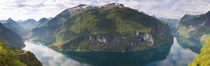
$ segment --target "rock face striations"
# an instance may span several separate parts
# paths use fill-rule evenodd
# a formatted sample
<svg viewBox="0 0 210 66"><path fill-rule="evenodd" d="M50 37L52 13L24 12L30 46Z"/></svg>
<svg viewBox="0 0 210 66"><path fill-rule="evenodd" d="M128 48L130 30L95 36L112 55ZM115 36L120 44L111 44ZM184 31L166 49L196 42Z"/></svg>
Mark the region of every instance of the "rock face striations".
<svg viewBox="0 0 210 66"><path fill-rule="evenodd" d="M81 5L71 8L65 10L49 21L44 25L40 27L33 29L31 35L34 39L46 42L48 42L52 43L50 46L56 49L68 51L94 51L115 52L121 52L138 51L147 49L155 47L166 44L169 44L173 42L173 38L169 28L167 24L158 20L158 19L154 18L143 13L125 6L121 4L113 3L112 3L102 6L91 6Z"/></svg>

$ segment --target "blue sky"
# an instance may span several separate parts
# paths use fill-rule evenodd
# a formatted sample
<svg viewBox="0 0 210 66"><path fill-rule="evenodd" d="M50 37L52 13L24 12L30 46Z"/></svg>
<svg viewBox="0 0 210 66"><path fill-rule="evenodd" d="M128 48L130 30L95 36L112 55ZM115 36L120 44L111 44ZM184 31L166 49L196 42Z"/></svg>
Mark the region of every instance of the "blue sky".
<svg viewBox="0 0 210 66"><path fill-rule="evenodd" d="M32 18L38 20L43 17L53 17L60 13L62 11L68 8L70 8L80 4L95 5L103 5L109 3L121 3L128 7L130 7L139 11L143 11L145 13L150 15L154 15L158 17L176 18L180 18L185 14L190 14L194 15L203 14L209 11L210 11L210 0L1 0L0 3L0 19L7 19L11 17L12 19L17 20L24 20L30 18Z"/></svg>

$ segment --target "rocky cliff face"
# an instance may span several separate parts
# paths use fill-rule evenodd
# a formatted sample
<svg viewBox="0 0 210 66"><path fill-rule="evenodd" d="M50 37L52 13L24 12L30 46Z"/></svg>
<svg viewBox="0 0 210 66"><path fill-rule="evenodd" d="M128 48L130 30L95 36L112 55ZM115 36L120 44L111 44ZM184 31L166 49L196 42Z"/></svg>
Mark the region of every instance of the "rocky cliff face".
<svg viewBox="0 0 210 66"><path fill-rule="evenodd" d="M141 33L137 35L135 36L137 37L130 39L124 38L114 35L116 36L102 35L90 36L82 38L80 38L73 40L69 43L67 43L63 45L59 48L58 49L70 50L71 52L72 50L79 51L105 51L120 52L135 51L144 49L149 47L153 45L154 43L154 41L151 34L147 33Z"/></svg>
<svg viewBox="0 0 210 66"><path fill-rule="evenodd" d="M24 53L20 54L20 61L24 63L28 66L43 66L41 62L37 59L35 55L29 51L25 51Z"/></svg>
<svg viewBox="0 0 210 66"><path fill-rule="evenodd" d="M145 14L132 9L121 4L112 3L102 6L91 6L81 5L68 9L65 10L58 15L54 18L50 20L47 24L41 27L33 29L32 33L31 33L33 38L52 43L51 47L61 50L74 51L98 51L117 52L138 51L147 49L155 47L166 44L170 44L172 42L173 38L167 24L160 21L159 20Z"/></svg>
<svg viewBox="0 0 210 66"><path fill-rule="evenodd" d="M160 24L162 25L157 25L152 29L151 33L153 37L155 45L156 43L157 45L155 46L166 44L174 42L173 41L173 36L171 31L168 25L166 24Z"/></svg>
<svg viewBox="0 0 210 66"><path fill-rule="evenodd" d="M161 46L159 45L169 44L173 42L174 41L170 38L174 38L173 37L170 31L170 30L167 25L163 25L161 26L157 26L155 30L154 28L151 32L145 33L138 32L134 33L135 37L133 38L124 38L120 36L114 35L115 36L105 35L101 35L89 36L81 38L77 38L77 39L71 41L71 42L64 44L60 47L57 47L57 49L60 49L72 51L104 51L121 52L136 51L148 49L154 47Z"/></svg>

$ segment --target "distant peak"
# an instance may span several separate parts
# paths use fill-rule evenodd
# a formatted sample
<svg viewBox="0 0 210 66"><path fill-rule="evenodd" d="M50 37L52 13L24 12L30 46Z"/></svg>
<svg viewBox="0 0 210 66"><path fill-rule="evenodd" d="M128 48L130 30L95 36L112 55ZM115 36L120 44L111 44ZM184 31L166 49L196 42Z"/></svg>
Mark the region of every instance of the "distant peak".
<svg viewBox="0 0 210 66"><path fill-rule="evenodd" d="M44 20L48 18L46 18L42 18L39 20Z"/></svg>
<svg viewBox="0 0 210 66"><path fill-rule="evenodd" d="M14 20L12 18L8 18L8 20Z"/></svg>
<svg viewBox="0 0 210 66"><path fill-rule="evenodd" d="M195 15L185 14L183 18L186 18L194 16Z"/></svg>
<svg viewBox="0 0 210 66"><path fill-rule="evenodd" d="M210 11L206 12L209 13L210 13Z"/></svg>
<svg viewBox="0 0 210 66"><path fill-rule="evenodd" d="M209 11L205 14L210 15L210 11Z"/></svg>
<svg viewBox="0 0 210 66"><path fill-rule="evenodd" d="M76 7L88 6L86 4L81 4Z"/></svg>
<svg viewBox="0 0 210 66"><path fill-rule="evenodd" d="M37 21L34 19L28 19L25 21Z"/></svg>
<svg viewBox="0 0 210 66"><path fill-rule="evenodd" d="M46 18L41 18L38 22L44 22L50 20Z"/></svg>
<svg viewBox="0 0 210 66"><path fill-rule="evenodd" d="M82 8L88 5L84 4L81 4L72 8Z"/></svg>
<svg viewBox="0 0 210 66"><path fill-rule="evenodd" d="M10 17L7 21L8 23L11 22L16 22L11 18Z"/></svg>
<svg viewBox="0 0 210 66"><path fill-rule="evenodd" d="M124 7L124 5L119 3L108 3L110 4L106 4L105 7Z"/></svg>

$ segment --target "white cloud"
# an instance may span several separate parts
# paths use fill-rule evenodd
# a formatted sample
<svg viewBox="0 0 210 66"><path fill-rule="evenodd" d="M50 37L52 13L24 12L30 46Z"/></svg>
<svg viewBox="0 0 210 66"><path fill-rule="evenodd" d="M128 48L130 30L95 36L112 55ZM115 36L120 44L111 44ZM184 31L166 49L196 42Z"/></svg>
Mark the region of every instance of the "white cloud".
<svg viewBox="0 0 210 66"><path fill-rule="evenodd" d="M192 14L196 15L197 14L201 14L205 13L210 10L210 1L208 0L20 0L1 0L0 3L0 19L6 19L10 17L16 20L20 20L31 18L38 20L43 17L53 17L55 16L65 9L81 4L94 5L103 5L109 3L120 3L124 4L124 5L140 11L142 11L150 15L155 15L159 17L179 18L180 18L185 14Z"/></svg>
<svg viewBox="0 0 210 66"><path fill-rule="evenodd" d="M139 10L140 11L142 11L150 15L154 15L160 17L179 18L180 18L185 14L191 14L196 15L205 13L210 10L210 1L208 0L131 0L127 1L121 0L120 3L122 3L128 6Z"/></svg>

